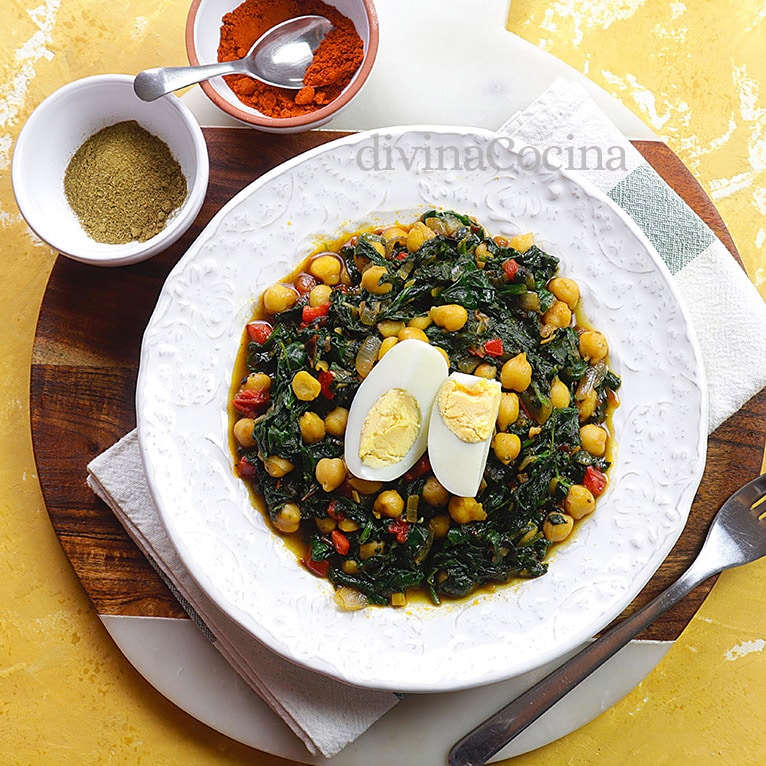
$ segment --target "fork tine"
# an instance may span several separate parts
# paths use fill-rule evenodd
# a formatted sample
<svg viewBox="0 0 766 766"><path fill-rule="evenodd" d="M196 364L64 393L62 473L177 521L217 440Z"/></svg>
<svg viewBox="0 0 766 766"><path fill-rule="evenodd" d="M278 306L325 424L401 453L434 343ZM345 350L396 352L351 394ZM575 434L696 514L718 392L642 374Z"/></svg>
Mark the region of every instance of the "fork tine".
<svg viewBox="0 0 766 766"><path fill-rule="evenodd" d="M752 508L766 496L766 474L763 474L742 487L741 489L734 493L730 499L734 499L736 496L737 501Z"/></svg>

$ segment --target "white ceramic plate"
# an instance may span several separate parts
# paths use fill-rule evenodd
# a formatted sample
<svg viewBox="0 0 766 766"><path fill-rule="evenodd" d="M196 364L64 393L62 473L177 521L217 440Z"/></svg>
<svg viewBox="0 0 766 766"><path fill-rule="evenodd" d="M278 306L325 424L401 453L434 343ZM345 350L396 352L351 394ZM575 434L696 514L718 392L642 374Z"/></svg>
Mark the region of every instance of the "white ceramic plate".
<svg viewBox="0 0 766 766"><path fill-rule="evenodd" d="M168 277L144 336L137 394L139 438L151 490L169 535L186 566L207 594L246 630L287 659L350 683L373 688L415 692L446 691L494 682L531 670L577 647L619 614L651 577L681 533L704 466L706 443L706 395L699 351L687 314L658 255L635 225L600 192L563 170L525 163L507 152L494 133L470 129L409 127L356 134L308 152L267 173L231 200L217 215ZM541 247L562 258L561 272L578 280L589 319L609 337L613 369L622 376L621 403L614 418L618 449L609 487L595 514L579 524L572 540L555 553L547 575L455 604L409 606L405 609L373 608L349 614L336 610L330 584L307 573L252 507L244 483L234 475L227 433L227 402L234 359L257 296L273 282L289 273L321 241L367 224L409 220L433 206L473 214L493 235L532 231Z"/></svg>

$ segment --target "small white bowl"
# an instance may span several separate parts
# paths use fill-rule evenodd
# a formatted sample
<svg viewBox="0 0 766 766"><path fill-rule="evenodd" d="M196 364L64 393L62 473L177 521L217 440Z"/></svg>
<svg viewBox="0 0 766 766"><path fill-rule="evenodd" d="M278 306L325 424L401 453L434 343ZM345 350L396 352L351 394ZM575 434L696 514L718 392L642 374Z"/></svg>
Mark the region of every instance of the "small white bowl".
<svg viewBox="0 0 766 766"><path fill-rule="evenodd" d="M362 88L372 69L377 53L379 38L379 28L377 14L372 0L325 0L326 4L334 7L352 22L363 43L364 49L363 61L350 82L334 100L310 113L294 117L282 118L269 117L243 103L230 88L222 76L201 83L202 90L217 107L235 119L259 130L272 133L295 133L310 130L324 125L346 108ZM214 63L218 61L218 49L223 16L237 8L243 0L193 0L187 17L186 28L186 47L189 60L192 65Z"/></svg>
<svg viewBox="0 0 766 766"><path fill-rule="evenodd" d="M206 144L201 128L188 108L171 94L151 103L141 101L133 92L133 75L108 74L89 77L67 84L45 99L32 113L20 132L13 155L12 168L12 184L18 206L28 225L46 243L64 255L81 262L104 266L117 266L140 262L163 251L178 239L193 223L204 201L209 177L209 162ZM71 157L89 137L103 128L127 120L135 120L145 129L165 142L180 165L187 181L187 197L183 204L170 218L162 231L146 241L112 244L96 242L85 232L67 201L64 190L64 176Z"/></svg>

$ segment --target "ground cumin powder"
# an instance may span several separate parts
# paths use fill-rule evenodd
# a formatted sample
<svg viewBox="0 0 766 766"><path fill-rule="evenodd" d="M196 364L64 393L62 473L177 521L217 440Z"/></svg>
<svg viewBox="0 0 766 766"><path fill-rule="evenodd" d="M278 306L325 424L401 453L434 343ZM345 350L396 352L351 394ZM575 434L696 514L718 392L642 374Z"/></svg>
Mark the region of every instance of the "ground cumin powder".
<svg viewBox="0 0 766 766"><path fill-rule="evenodd" d="M163 230L169 217L184 201L187 195L186 179L179 164L173 156L167 144L131 119L104 128L87 139L72 157L65 172L64 187L67 200L87 234L98 243L121 244L134 241L146 241Z"/></svg>
<svg viewBox="0 0 766 766"><path fill-rule="evenodd" d="M269 117L282 118L298 116L312 112L336 98L350 81L363 60L363 44L351 21L334 8L318 0L246 0L223 17L218 52L218 61L228 61L244 57L257 39L276 24L298 16L316 14L325 17L334 25L317 50L304 78L305 87L298 92L279 88L259 82L244 75L232 75L225 78L231 89L243 103Z"/></svg>

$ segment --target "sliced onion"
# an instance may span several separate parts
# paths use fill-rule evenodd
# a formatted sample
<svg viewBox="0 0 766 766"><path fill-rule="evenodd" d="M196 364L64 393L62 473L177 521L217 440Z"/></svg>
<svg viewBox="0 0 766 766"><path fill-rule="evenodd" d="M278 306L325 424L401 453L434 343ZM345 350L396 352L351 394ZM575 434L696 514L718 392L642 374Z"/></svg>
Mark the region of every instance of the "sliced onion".
<svg viewBox="0 0 766 766"><path fill-rule="evenodd" d="M540 307L539 296L537 292L531 291L527 291L526 293L522 293L519 297L519 304L521 309L527 311L539 311Z"/></svg>
<svg viewBox="0 0 766 766"><path fill-rule="evenodd" d="M365 339L360 347L355 360L355 368L359 375L363 378L367 376L374 366L382 340L377 335L370 335Z"/></svg>
<svg viewBox="0 0 766 766"><path fill-rule="evenodd" d="M604 361L600 361L595 364L589 366L579 383L575 393L575 399L578 401L583 401L589 393L602 383L607 373L607 367Z"/></svg>
<svg viewBox="0 0 766 766"><path fill-rule="evenodd" d="M360 304L359 313L359 319L362 324L371 327L376 324L379 313L379 305L375 303L371 305L364 301Z"/></svg>
<svg viewBox="0 0 766 766"><path fill-rule="evenodd" d="M368 600L366 596L360 592L347 586L342 586L335 591L334 600L340 609L344 611L356 611L365 608L368 604Z"/></svg>

